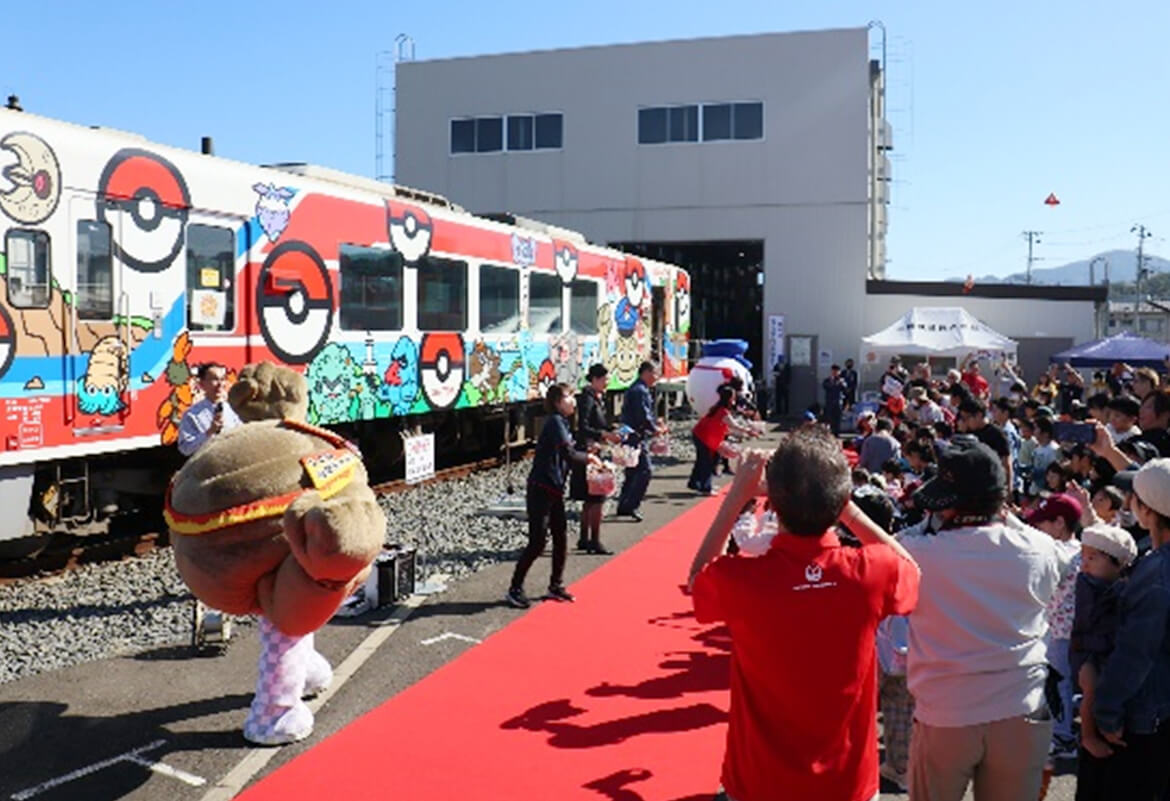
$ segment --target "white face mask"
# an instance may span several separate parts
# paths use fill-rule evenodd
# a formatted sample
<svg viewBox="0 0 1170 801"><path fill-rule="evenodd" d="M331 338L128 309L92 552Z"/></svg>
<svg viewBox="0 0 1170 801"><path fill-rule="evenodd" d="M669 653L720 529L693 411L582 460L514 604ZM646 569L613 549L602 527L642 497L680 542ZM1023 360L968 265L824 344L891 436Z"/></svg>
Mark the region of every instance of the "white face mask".
<svg viewBox="0 0 1170 801"><path fill-rule="evenodd" d="M1118 525L1123 528L1130 528L1137 525L1136 517L1135 516L1131 509L1127 506L1118 511Z"/></svg>
<svg viewBox="0 0 1170 801"><path fill-rule="evenodd" d="M1010 395L1012 400L1016 402L1022 401L1023 397L1021 393L1017 392L1011 392Z"/></svg>

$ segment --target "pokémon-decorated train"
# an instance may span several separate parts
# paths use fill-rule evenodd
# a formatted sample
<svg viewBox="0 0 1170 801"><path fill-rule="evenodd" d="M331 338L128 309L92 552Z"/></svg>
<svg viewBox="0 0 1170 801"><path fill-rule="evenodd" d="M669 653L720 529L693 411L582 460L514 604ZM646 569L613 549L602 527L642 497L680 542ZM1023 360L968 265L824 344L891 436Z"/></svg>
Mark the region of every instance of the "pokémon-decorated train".
<svg viewBox="0 0 1170 801"><path fill-rule="evenodd" d="M67 520L84 520L125 507L127 493L161 498L181 415L199 397L194 372L200 363L219 361L232 373L247 363L268 360L302 371L309 386L308 423L329 426L467 411L466 415L536 401L553 381L578 385L589 364L602 361L610 370L611 390L631 384L642 359L659 360L665 378L685 377L690 306L689 277L682 269L590 244L579 234L514 218L474 216L438 196L308 165L255 166L148 142L133 134L74 125L3 108L0 120L0 500L11 512L0 526L0 555Z"/></svg>

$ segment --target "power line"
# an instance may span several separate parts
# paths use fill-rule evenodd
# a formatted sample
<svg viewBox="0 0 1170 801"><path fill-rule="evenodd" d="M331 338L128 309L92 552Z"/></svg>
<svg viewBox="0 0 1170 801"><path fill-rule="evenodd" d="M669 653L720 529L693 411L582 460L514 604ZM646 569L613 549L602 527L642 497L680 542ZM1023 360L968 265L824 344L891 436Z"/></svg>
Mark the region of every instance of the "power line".
<svg viewBox="0 0 1170 801"><path fill-rule="evenodd" d="M1027 230L1021 233L1028 240L1028 250L1026 274L1026 284L1032 284L1032 267L1034 262L1044 260L1040 257L1035 257L1033 251L1034 245L1041 242L1040 238L1041 232L1031 230Z"/></svg>

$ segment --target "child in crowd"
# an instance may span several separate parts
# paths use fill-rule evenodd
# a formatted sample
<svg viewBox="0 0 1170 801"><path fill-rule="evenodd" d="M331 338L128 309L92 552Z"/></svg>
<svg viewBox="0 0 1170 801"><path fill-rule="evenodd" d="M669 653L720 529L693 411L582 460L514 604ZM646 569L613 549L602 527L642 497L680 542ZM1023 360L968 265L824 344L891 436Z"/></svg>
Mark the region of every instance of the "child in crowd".
<svg viewBox="0 0 1170 801"><path fill-rule="evenodd" d="M1018 421L1018 428L1021 441L1018 462L1024 482L1024 495L1030 495L1033 486L1032 475L1034 453L1037 446L1037 442L1034 436L1034 423L1030 420L1025 418Z"/></svg>
<svg viewBox="0 0 1170 801"><path fill-rule="evenodd" d="M1118 514L1124 501L1124 496L1118 489L1112 486L1103 486L1092 495L1091 505L1098 518L1108 525L1116 525Z"/></svg>
<svg viewBox="0 0 1170 801"><path fill-rule="evenodd" d="M870 485L870 475L868 471L863 468L854 468L851 472L851 478L854 489L865 486Z"/></svg>
<svg viewBox="0 0 1170 801"><path fill-rule="evenodd" d="M885 758L879 768L880 775L894 784L903 792L907 790L909 753L915 699L908 691L906 674L909 632L907 618L903 616L889 616L879 623L876 638L879 667L879 707L881 712ZM876 489L862 488L854 491L852 497L855 504L878 526L888 532L894 527L895 509L889 498Z"/></svg>
<svg viewBox="0 0 1170 801"><path fill-rule="evenodd" d="M1057 461L1050 463L1045 472L1045 488L1049 494L1061 494L1066 492L1069 478L1069 472L1063 463Z"/></svg>
<svg viewBox="0 0 1170 801"><path fill-rule="evenodd" d="M1080 711L1082 724L1081 733L1082 751L1078 765L1078 799L1107 798L1107 789L1099 785L1101 761L1112 755L1113 749L1098 730L1093 712L1093 706L1098 676L1113 647L1119 620L1120 598L1124 583L1120 578L1122 571L1136 558L1137 550L1131 534L1115 526L1093 525L1082 532L1082 571L1077 579L1075 613L1069 650L1070 669L1077 678L1083 693Z"/></svg>
<svg viewBox="0 0 1170 801"><path fill-rule="evenodd" d="M1061 452L1059 445L1053 439L1053 422L1051 418L1043 416L1038 416L1033 425L1036 439L1036 446L1032 454L1032 471L1034 486L1038 489L1046 487L1046 475L1048 466L1060 458Z"/></svg>
<svg viewBox="0 0 1170 801"><path fill-rule="evenodd" d="M882 464L882 475L885 481L885 489L892 499L896 502L900 500L903 492L903 470L901 462L895 459L891 459Z"/></svg>

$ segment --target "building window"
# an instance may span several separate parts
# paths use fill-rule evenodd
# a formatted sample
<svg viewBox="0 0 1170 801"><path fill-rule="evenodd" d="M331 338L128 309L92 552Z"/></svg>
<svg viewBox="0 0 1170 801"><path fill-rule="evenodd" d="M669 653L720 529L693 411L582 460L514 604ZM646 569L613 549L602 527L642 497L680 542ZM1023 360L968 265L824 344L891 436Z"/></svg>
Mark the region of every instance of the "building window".
<svg viewBox="0 0 1170 801"><path fill-rule="evenodd" d="M7 289L9 305L18 308L47 308L51 296L49 257L50 243L48 235L41 231L10 229L5 238L5 251L7 259Z"/></svg>
<svg viewBox="0 0 1170 801"><path fill-rule="evenodd" d="M598 283L591 280L575 280L570 285L570 327L573 332L584 335L594 335L598 333Z"/></svg>
<svg viewBox="0 0 1170 801"><path fill-rule="evenodd" d="M235 235L230 228L192 224L187 227L187 282L188 324L192 330L207 331L231 331L234 327L234 269Z"/></svg>
<svg viewBox="0 0 1170 801"><path fill-rule="evenodd" d="M703 126L702 137L704 141L722 141L734 139L743 140L757 140L763 138L763 102L738 103L704 104L703 109Z"/></svg>
<svg viewBox="0 0 1170 801"><path fill-rule="evenodd" d="M541 273L529 272L529 327L533 334L560 333L563 329L562 322L563 286L559 276Z"/></svg>
<svg viewBox="0 0 1170 801"><path fill-rule="evenodd" d="M396 251L342 244L340 248L340 326L342 330L379 331L396 331L402 329L403 289L403 259Z"/></svg>
<svg viewBox="0 0 1170 801"><path fill-rule="evenodd" d="M515 114L505 117L493 116L452 120L450 132L450 153L455 154L500 152L504 150L511 151L526 151L561 148L563 140L563 113L543 113L539 114Z"/></svg>
<svg viewBox="0 0 1170 801"><path fill-rule="evenodd" d="M451 120L451 142L450 149L452 154L475 153L475 119L470 119Z"/></svg>
<svg viewBox="0 0 1170 801"><path fill-rule="evenodd" d="M639 109L639 125L638 140L640 144L657 144L669 142L695 142L699 140L699 105L681 105L681 106L647 108Z"/></svg>
<svg viewBox="0 0 1170 801"><path fill-rule="evenodd" d="M533 136L534 118L530 115L514 116L507 117L508 135L507 147L509 151L533 150Z"/></svg>
<svg viewBox="0 0 1170 801"><path fill-rule="evenodd" d="M558 113L535 114L535 149L558 149L563 147L563 115Z"/></svg>
<svg viewBox="0 0 1170 801"><path fill-rule="evenodd" d="M476 119L476 153L500 152L503 148L503 119L499 117L485 117Z"/></svg>
<svg viewBox="0 0 1170 801"><path fill-rule="evenodd" d="M420 331L464 331L467 327L467 262L431 257L423 257L418 261L417 268L418 293L417 298L418 327Z"/></svg>
<svg viewBox="0 0 1170 801"><path fill-rule="evenodd" d="M75 306L78 318L88 320L109 320L113 318L113 304L111 236L110 226L102 221L80 220L77 226L77 276L75 298Z"/></svg>
<svg viewBox="0 0 1170 801"><path fill-rule="evenodd" d="M480 319L479 330L483 333L512 333L520 330L520 276L518 270L484 264L480 266L479 275Z"/></svg>

